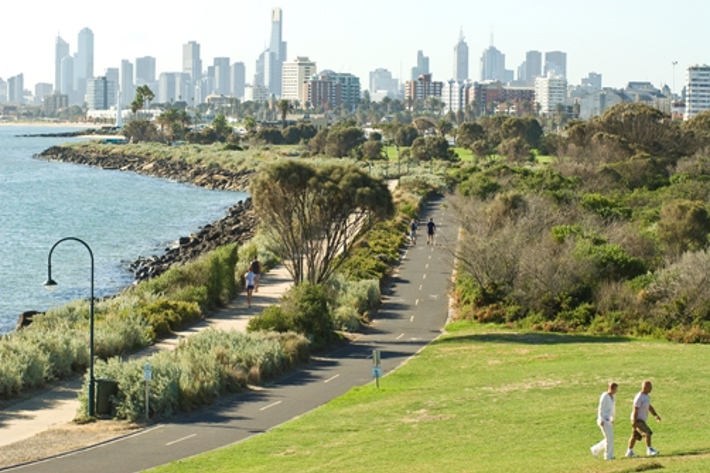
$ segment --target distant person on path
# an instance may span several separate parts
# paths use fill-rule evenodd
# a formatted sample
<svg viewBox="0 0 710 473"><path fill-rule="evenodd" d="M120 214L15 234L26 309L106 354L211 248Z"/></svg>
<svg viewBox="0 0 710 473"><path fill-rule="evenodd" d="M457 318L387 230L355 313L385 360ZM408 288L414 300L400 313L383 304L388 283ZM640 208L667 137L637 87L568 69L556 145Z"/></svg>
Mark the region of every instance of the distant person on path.
<svg viewBox="0 0 710 473"><path fill-rule="evenodd" d="M436 226L434 222L433 223L433 218L430 218L428 223L427 224L427 244L429 244L433 245L434 243L434 235L436 230Z"/></svg>
<svg viewBox="0 0 710 473"><path fill-rule="evenodd" d="M416 233L418 225L416 221L417 220L412 219L410 223L410 241L412 245L416 245Z"/></svg>
<svg viewBox="0 0 710 473"><path fill-rule="evenodd" d="M251 305L252 296L254 289L255 278L256 276L251 267L245 275L246 286L247 292L247 300L248 306L250 309Z"/></svg>
<svg viewBox="0 0 710 473"><path fill-rule="evenodd" d="M647 422L649 411L660 423L661 419L651 404L649 395L652 390L652 383L647 380L642 382L642 389L635 397L633 403L633 409L631 417L632 427L632 434L628 444L628 448L625 457L637 457L633 450L635 443L645 437L647 449L647 455L654 456L660 454L651 446L652 430L647 426Z"/></svg>
<svg viewBox="0 0 710 473"><path fill-rule="evenodd" d="M254 292L258 292L261 274L261 265L257 258L257 256L255 255L250 265L250 269L254 274Z"/></svg>
<svg viewBox="0 0 710 473"><path fill-rule="evenodd" d="M599 401L597 423L601 430L604 437L602 440L590 448L592 454L596 457L604 450L604 459L609 460L614 459L614 433L613 426L615 414L615 395L618 389L618 383L609 383L606 392L602 393Z"/></svg>

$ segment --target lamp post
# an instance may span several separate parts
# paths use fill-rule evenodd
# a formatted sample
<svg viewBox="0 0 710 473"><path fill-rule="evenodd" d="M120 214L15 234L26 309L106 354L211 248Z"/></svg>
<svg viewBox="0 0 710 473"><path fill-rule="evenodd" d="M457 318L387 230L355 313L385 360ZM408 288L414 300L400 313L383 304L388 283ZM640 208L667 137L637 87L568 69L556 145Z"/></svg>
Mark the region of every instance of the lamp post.
<svg viewBox="0 0 710 473"><path fill-rule="evenodd" d="M56 242L52 247L48 256L48 277L44 284L47 289L57 285L57 282L52 279L51 270L51 260L54 249L61 243L69 240L79 242L88 250L91 261L91 281L90 304L90 364L88 398L88 413L89 417L93 417L95 412L95 401L94 390L95 386L94 371L94 258L93 253L89 245L79 238L71 237L66 237Z"/></svg>

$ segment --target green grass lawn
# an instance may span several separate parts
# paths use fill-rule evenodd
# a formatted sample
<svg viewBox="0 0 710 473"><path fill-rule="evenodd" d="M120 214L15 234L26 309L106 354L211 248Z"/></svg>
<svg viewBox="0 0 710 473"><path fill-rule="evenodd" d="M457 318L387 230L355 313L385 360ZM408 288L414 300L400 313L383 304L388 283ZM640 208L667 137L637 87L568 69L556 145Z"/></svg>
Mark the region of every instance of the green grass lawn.
<svg viewBox="0 0 710 473"><path fill-rule="evenodd" d="M514 332L462 323L448 327L451 331L401 368L383 379L379 390L373 385L360 387L310 413L269 432L229 447L157 469L161 472L426 472L627 472L660 469L677 472L710 472L710 423L705 419L710 409L710 346L670 344L662 341ZM654 445L662 454L657 458L622 459L630 431L629 418L632 399L646 377L654 382L652 402L662 417L663 423L648 422L655 432ZM618 381L616 436L616 460L607 462L593 458L588 449L602 437L595 423L598 398L609 380ZM635 452L646 453L639 445Z"/></svg>

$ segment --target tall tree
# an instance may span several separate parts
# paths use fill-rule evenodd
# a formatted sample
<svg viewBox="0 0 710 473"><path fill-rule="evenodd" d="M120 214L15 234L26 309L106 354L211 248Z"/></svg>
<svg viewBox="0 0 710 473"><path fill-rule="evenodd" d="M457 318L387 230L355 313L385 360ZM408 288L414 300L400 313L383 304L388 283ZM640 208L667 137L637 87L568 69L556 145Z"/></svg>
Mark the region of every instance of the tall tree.
<svg viewBox="0 0 710 473"><path fill-rule="evenodd" d="M277 102L276 106L279 111L281 115L282 124L282 128L286 128L286 118L288 114L293 108L291 101L284 99L282 99Z"/></svg>
<svg viewBox="0 0 710 473"><path fill-rule="evenodd" d="M372 177L353 164L317 166L295 160L283 160L266 165L252 182L251 190L256 210L274 245L273 251L281 258L296 284L306 281L317 284L326 281L341 264L350 251L350 243L359 232L368 230L378 221L393 214L394 210L391 195L384 181Z"/></svg>

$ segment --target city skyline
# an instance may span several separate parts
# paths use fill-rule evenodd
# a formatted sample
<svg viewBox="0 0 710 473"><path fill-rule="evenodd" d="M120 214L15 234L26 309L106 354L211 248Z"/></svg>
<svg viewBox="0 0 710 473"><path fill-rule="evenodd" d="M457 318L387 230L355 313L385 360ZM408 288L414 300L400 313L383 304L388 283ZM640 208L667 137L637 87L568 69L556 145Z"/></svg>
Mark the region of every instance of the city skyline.
<svg viewBox="0 0 710 473"><path fill-rule="evenodd" d="M68 43L73 54L77 49L77 35L84 28L92 29L95 39L94 75L102 75L107 68L119 68L122 60L148 56L156 57L157 72L178 72L182 70L182 47L191 40L200 44L203 64L211 64L214 57L229 57L231 61L245 63L247 82L252 83L257 57L269 46L272 8L279 7L284 11L283 39L289 43L287 60L307 55L325 69L355 74L365 83L370 71L386 67L398 80L407 80L420 49L430 60L430 70L436 80L444 81L453 78L452 52L462 31L469 49L469 79L478 80L476 69L483 50L489 47L491 34L495 34L494 46L506 55L506 69L517 70L529 50L566 52L569 84L578 84L590 72L602 73L605 86L624 87L628 81L650 81L657 85L668 84L677 92L683 87L687 67L710 63L710 53L703 48L705 34L701 20L710 10L710 5L692 3L695 15L683 18L682 30L670 23L667 9L654 7L658 2L599 0L593 7L572 5L560 0L543 0L534 3L512 0L503 5L470 5L462 1L449 0L423 12L412 11L401 0L384 3L365 0L345 16L332 11L332 4L321 0L283 0L267 6L237 1L206 0L201 3L203 13L191 8L190 15L149 3L126 0L108 16L85 0L74 0L61 3L39 0L37 6L42 15L27 22L11 22L0 33L4 45L18 44L18 38L26 38L19 48L4 47L0 56L0 77L4 79L23 73L26 89L39 82L53 83L56 71L54 58L57 33ZM691 5L689 0L679 0L674 6L679 15ZM452 20L448 12L468 10L472 15L458 15Z"/></svg>

